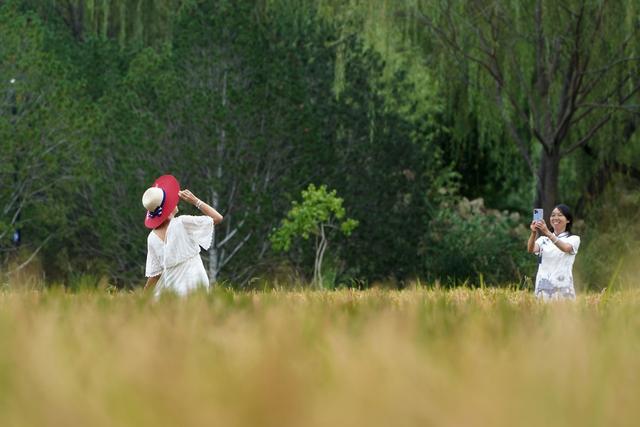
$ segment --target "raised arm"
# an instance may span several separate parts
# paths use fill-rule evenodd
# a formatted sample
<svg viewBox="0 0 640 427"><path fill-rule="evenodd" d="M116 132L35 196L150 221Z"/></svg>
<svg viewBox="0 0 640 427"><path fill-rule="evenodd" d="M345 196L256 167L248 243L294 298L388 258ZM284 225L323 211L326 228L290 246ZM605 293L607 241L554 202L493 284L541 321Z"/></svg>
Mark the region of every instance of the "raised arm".
<svg viewBox="0 0 640 427"><path fill-rule="evenodd" d="M535 253L539 251L538 245L535 243L536 239L536 235L537 229L535 225L535 221L533 221L530 226L531 232L527 245L527 251L530 253Z"/></svg>
<svg viewBox="0 0 640 427"><path fill-rule="evenodd" d="M218 224L223 221L223 216L215 209L195 196L190 190L186 189L179 192L179 195L181 199L193 205L200 210L203 214L208 216L213 219L214 224Z"/></svg>
<svg viewBox="0 0 640 427"><path fill-rule="evenodd" d="M544 235L550 239L552 243L562 251L569 254L573 252L573 246L570 244L562 241L553 233L549 229L544 221L536 221L531 225L534 227L543 235Z"/></svg>

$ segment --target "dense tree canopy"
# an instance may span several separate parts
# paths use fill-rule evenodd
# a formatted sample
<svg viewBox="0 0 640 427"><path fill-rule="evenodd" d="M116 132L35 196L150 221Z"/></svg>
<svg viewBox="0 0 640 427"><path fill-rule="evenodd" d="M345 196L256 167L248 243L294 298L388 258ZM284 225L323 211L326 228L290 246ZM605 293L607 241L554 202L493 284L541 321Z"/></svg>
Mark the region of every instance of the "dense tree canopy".
<svg viewBox="0 0 640 427"><path fill-rule="evenodd" d="M637 180L640 143L638 132L640 26L636 2L576 0L569 2L476 1L472 2L418 1L399 6L395 2L275 0L255 1L63 1L7 0L0 3L0 249L3 274L17 270L38 258L48 279L67 282L79 276L105 277L124 288L141 284L146 247L140 195L156 176L171 172L186 187L221 211L226 220L216 228L213 247L203 256L210 278L248 287L257 277L300 276L310 280L317 264L314 253L298 246L284 255L274 251L269 238L311 182L337 190L348 213L359 225L348 238L336 236L322 263L324 275L338 285L359 285L385 280L400 285L408 279L425 278L452 284L466 281L525 282L536 265L523 255L530 207L535 203L548 207L561 200L576 206L583 217L621 175Z"/></svg>

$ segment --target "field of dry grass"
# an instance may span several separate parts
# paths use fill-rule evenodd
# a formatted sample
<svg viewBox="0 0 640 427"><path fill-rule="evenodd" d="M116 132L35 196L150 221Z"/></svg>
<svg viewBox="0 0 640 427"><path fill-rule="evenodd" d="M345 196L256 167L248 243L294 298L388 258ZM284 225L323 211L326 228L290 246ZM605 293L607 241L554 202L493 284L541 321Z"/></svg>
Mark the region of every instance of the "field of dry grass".
<svg viewBox="0 0 640 427"><path fill-rule="evenodd" d="M223 290L182 299L166 298L154 304L146 295L126 293L41 291L0 291L0 426L172 426L176 425L267 426L564 426L635 425L640 417L640 407L634 403L640 386L640 292L631 291L583 295L574 303L539 304L529 293L505 290L437 290L420 288L406 291L362 291L237 293Z"/></svg>

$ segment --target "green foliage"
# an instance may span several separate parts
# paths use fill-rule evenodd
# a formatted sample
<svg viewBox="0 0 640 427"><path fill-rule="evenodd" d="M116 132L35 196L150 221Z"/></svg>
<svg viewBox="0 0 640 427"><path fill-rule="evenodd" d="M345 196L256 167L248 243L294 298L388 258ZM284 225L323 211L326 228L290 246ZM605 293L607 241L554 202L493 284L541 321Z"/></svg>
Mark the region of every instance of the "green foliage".
<svg viewBox="0 0 640 427"><path fill-rule="evenodd" d="M337 228L344 236L349 236L358 225L358 221L351 218L345 218L345 210L343 206L343 199L336 196L336 190L328 191L325 185L316 188L315 184L310 184L307 189L302 191L302 203L293 200L291 209L276 232L272 234L271 239L274 249L288 252L295 237L301 237L306 240L311 236L320 237L323 232L323 228Z"/></svg>
<svg viewBox="0 0 640 427"><path fill-rule="evenodd" d="M422 248L429 278L441 280L446 285L456 285L470 280L476 284L509 282L523 284L524 276L535 274L534 258L526 252L527 229L522 225L523 221L519 214L485 209L482 199L471 201L463 199L454 206L445 206L431 222L430 232Z"/></svg>
<svg viewBox="0 0 640 427"><path fill-rule="evenodd" d="M72 36L78 40L117 40L119 47L123 49L131 47L139 48L152 45L161 45L171 39L173 16L180 5L187 2L180 0L111 0L107 1L85 0L24 0L20 2L25 6L34 10L40 15L54 20L59 19L66 25Z"/></svg>
<svg viewBox="0 0 640 427"><path fill-rule="evenodd" d="M333 230L337 230L347 237L358 225L358 221L351 218L345 218L345 210L342 205L343 200L336 195L336 190L328 191L325 185L316 188L314 184L310 184L307 189L302 191L302 203L293 201L292 206L282 224L271 236L272 245L276 251L289 251L293 241L296 237L301 237L307 241L311 236L315 236L315 246L314 275L313 283L319 287L325 287L322 275L322 267L325 251L327 247ZM333 280L330 285L334 284Z"/></svg>
<svg viewBox="0 0 640 427"><path fill-rule="evenodd" d="M66 58L55 55L47 46L56 41L56 36L36 14L19 12L12 1L0 5L0 118L0 215L0 223L4 224L0 233L0 251L13 251L8 238L15 229L20 229L26 243L34 250L48 244L44 251L53 251L63 243L67 234L74 226L72 217L75 205L75 197L81 182L81 177L91 167L87 155L89 130L93 122L93 109L82 97L82 82L71 78L71 65Z"/></svg>
<svg viewBox="0 0 640 427"><path fill-rule="evenodd" d="M640 270L640 195L635 189L636 183L628 177L617 175L608 185L608 191L592 203L588 210L589 214L587 221L579 219L577 223L578 227L573 231L581 236L581 248L576 258L577 284L584 289L601 290L606 288L621 289L636 289Z"/></svg>
<svg viewBox="0 0 640 427"><path fill-rule="evenodd" d="M216 230L216 242L205 258L206 267L218 268L219 278L243 285L286 269L275 249L286 250L289 261L303 277L312 264L318 274L325 247L318 238L315 254L293 240L321 236L324 224L334 220L324 286L335 283L402 282L415 277L485 280L500 282L516 280L536 268L519 259L522 241L511 236L516 221L487 209L471 216L459 212L460 197L483 198L491 208L525 211L535 190L532 176L505 123L516 116L510 105L496 109L494 86L478 64L450 56L422 24L425 18L440 18L441 4L427 11L422 0L406 4L357 2L272 0L266 2L145 0L92 1L6 0L0 10L0 253L27 258L40 248L35 260L50 280L71 282L76 277L107 277L119 286L135 286L141 279L146 249L140 195L155 177L168 171L205 200L216 203L226 220ZM565 201L583 207L605 187L613 172L636 176L639 156L638 120L616 115L599 132L591 145L563 161L560 182ZM517 106L527 106L526 88L538 75L532 71L533 52L524 39L512 36L514 31L529 31L524 17L532 12L531 5L511 2L492 5L496 18L517 14L513 27L495 36L504 43L496 53ZM637 30L637 6L628 1L612 5L607 27L626 12L624 22L596 42L597 64L625 35ZM566 27L555 3L544 1L545 31L552 36ZM308 195L283 222L280 236L272 232L303 187ZM8 238L17 227L23 231L23 247L15 249ZM522 79L506 53L513 48L522 64ZM528 119L517 123L516 134L527 136L532 123ZM535 161L542 151L527 137L525 146ZM624 44L625 53L638 51L637 37ZM463 45L470 48L478 41L462 30ZM549 93L557 98L563 89L554 79ZM600 242L596 236L583 240L583 253L589 254L589 241ZM508 248L506 257L492 251L497 247ZM477 17L479 32L490 24ZM460 14L473 5L455 4ZM327 188L308 187L310 182L323 182ZM358 218L358 228L344 217ZM596 80L606 88L614 81ZM632 78L621 89L633 89ZM545 57L555 53L546 44ZM183 205L183 213L196 213Z"/></svg>
<svg viewBox="0 0 640 427"><path fill-rule="evenodd" d="M502 192L494 201L503 205L521 204L535 192L537 201L547 207L576 193L563 187L563 194L557 194L558 182L568 181L575 171L570 168L559 168L560 159L587 145L594 145L594 135L606 131L608 137L623 137L625 131L607 126L621 117L630 118L626 113L638 113L640 90L635 77L640 69L640 58L637 53L640 30L636 1L606 2L595 0L578 0L566 2L536 1L471 2L424 0L400 3L360 0L351 2L324 1L327 18L343 21L346 34L361 36L369 46L381 54L390 70L399 65L403 71L427 80L434 72L441 74L437 86L448 101L446 123L452 127L453 142L444 151L463 175L472 177L482 185L464 184L463 191ZM497 188L504 179L519 187L516 192ZM473 160L479 146L483 161ZM497 172L481 173L484 165ZM537 182L527 177L535 174Z"/></svg>

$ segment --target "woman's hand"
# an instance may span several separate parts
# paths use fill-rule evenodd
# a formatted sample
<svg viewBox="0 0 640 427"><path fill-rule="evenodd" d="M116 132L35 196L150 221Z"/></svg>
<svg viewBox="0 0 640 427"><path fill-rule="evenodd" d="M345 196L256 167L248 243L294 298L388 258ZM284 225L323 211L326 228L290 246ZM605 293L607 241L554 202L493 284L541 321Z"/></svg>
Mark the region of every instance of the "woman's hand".
<svg viewBox="0 0 640 427"><path fill-rule="evenodd" d="M537 225L537 221L535 220L533 220L530 225L530 229L532 233L534 233L538 231Z"/></svg>
<svg viewBox="0 0 640 427"><path fill-rule="evenodd" d="M539 221L534 221L535 225L535 228L543 235L548 237L551 233L547 226L545 221L543 220L537 220Z"/></svg>
<svg viewBox="0 0 640 427"><path fill-rule="evenodd" d="M534 242L536 242L536 233L538 229L537 226L537 221L532 221L530 225L531 234L529 237L527 245L527 249L529 253L532 253L540 251L539 250L538 245Z"/></svg>
<svg viewBox="0 0 640 427"><path fill-rule="evenodd" d="M186 189L179 192L179 196L182 200L187 202L193 205L197 205L196 204L199 200L190 190Z"/></svg>

